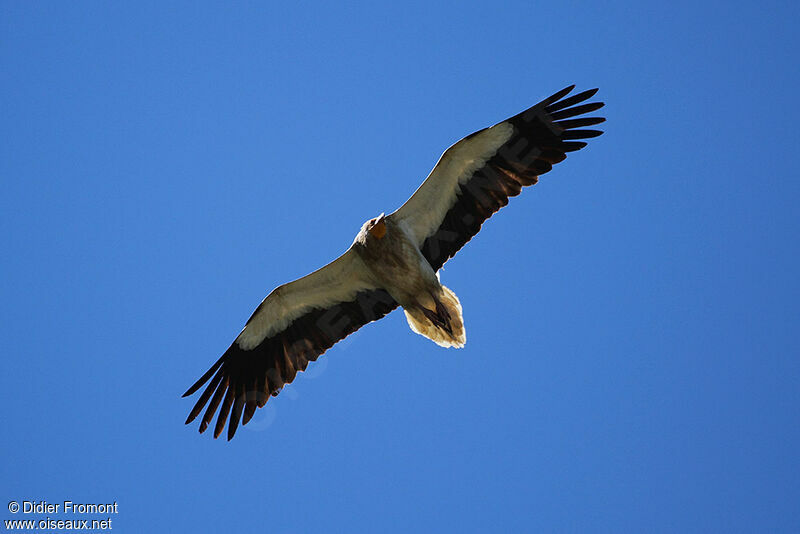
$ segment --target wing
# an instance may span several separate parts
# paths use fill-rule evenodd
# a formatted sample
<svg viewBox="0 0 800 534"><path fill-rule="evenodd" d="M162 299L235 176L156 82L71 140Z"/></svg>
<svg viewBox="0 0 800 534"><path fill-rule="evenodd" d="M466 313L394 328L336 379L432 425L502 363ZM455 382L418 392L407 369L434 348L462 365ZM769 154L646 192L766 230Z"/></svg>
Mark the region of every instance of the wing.
<svg viewBox="0 0 800 534"><path fill-rule="evenodd" d="M274 396L311 362L333 345L362 326L385 316L398 305L387 292L373 284L360 257L351 249L330 264L300 279L276 288L260 304L228 350L183 396L189 396L210 381L188 416L186 423L193 421L208 403L199 428L201 433L205 431L222 402L214 432L215 439L222 432L229 414L228 441L234 436L240 419L244 425L251 419L257 407L263 407L270 395Z"/></svg>
<svg viewBox="0 0 800 534"><path fill-rule="evenodd" d="M564 99L573 89L574 85L560 91L525 111L507 120L469 135L446 150L428 177L408 201L390 216L397 222L402 222L413 234L422 253L436 271L479 231L484 221L508 203L508 198L519 194L523 186L535 184L539 176L551 170L553 165L564 160L567 153L583 148L587 143L575 140L599 136L602 131L580 128L601 123L606 119L598 117L570 118L600 109L604 104L600 102L580 104L598 92L595 88Z"/></svg>

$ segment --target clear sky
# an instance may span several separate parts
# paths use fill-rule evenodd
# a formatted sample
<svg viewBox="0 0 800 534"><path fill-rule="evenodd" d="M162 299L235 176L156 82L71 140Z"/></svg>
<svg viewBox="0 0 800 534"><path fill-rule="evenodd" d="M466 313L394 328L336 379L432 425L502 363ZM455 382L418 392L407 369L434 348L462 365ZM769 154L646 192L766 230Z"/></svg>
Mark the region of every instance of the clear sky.
<svg viewBox="0 0 800 534"><path fill-rule="evenodd" d="M800 532L800 294L797 64L799 4L795 2L616 2L388 4L143 2L1 2L0 7L0 298L1 496L3 500L119 502L113 530L123 532L570 532ZM606 133L557 167L491 219L441 274L463 303L468 339L465 350L445 350L410 332L401 311L368 326L327 353L227 442L182 424L194 401L179 397L226 348L270 289L318 268L346 249L364 220L395 209L418 187L445 147L473 131L507 118L571 83L600 88ZM25 518L2 505L0 519Z"/></svg>

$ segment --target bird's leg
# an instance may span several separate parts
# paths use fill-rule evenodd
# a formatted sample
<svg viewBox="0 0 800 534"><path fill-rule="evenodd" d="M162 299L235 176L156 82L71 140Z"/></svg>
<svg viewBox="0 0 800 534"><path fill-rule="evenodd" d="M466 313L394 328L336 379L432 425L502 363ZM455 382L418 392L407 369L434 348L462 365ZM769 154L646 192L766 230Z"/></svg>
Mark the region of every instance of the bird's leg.
<svg viewBox="0 0 800 534"><path fill-rule="evenodd" d="M418 294L415 299L418 305L422 308L432 312L437 312L437 302L433 295L427 291L423 291Z"/></svg>

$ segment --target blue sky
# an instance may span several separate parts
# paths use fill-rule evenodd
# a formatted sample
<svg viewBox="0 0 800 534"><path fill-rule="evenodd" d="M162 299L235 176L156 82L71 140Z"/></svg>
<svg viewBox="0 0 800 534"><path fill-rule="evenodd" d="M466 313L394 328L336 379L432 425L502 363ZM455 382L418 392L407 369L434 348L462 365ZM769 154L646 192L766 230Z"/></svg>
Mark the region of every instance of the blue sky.
<svg viewBox="0 0 800 534"><path fill-rule="evenodd" d="M790 532L800 531L800 383L797 128L797 2L655 2L450 4L351 4L24 2L0 3L0 240L0 348L4 356L0 477L3 499L120 503L114 530L189 532L519 531ZM365 219L397 208L417 187L445 148L466 134L506 118L569 84L600 88L606 131L498 213L441 274L463 303L469 343L464 350L445 350L410 332L399 311L336 345L227 443L182 424L193 402L179 396L225 350L257 304L274 286L311 272L345 250Z"/></svg>

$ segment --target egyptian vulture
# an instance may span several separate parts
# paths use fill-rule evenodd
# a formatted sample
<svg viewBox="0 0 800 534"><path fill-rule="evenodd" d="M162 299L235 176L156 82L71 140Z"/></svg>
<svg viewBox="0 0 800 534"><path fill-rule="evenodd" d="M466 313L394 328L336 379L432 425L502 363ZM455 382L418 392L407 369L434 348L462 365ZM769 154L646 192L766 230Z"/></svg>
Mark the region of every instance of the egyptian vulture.
<svg viewBox="0 0 800 534"><path fill-rule="evenodd" d="M581 140L598 136L603 132L585 128L605 121L600 117L576 117L599 110L603 102L584 103L597 92L597 88L566 97L574 88L573 84L511 118L467 136L447 149L417 191L396 212L369 220L362 227L349 249L334 261L307 276L277 287L261 302L229 349L183 396L191 395L208 382L185 422L192 422L207 405L198 430L204 433L219 408L213 436L218 438L228 421L228 440L234 436L240 421L245 425L259 408L329 348L364 325L381 318L401 305L411 329L444 347L464 347L466 338L461 305L454 292L440 283L437 271L479 231L483 222L541 176L571 153L587 145Z"/></svg>

